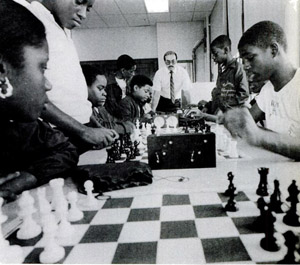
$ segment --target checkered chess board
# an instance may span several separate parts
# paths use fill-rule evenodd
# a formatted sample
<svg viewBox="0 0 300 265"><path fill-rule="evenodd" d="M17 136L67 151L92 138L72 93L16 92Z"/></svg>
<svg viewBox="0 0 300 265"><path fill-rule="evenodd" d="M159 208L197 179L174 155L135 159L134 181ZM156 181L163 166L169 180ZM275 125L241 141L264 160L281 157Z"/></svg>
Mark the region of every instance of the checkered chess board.
<svg viewBox="0 0 300 265"><path fill-rule="evenodd" d="M280 242L280 250L276 252L268 252L260 247L260 240L264 237L264 233L258 233L252 224L259 214L256 204L257 195L240 191L236 197L238 212L224 212L224 206L228 199L222 193L204 193L149 195L121 198L116 197L100 200L98 210L84 211L84 217L80 222L72 223L76 232L70 237L59 242L66 249L66 256L58 263L145 263L149 264L154 263L218 263L222 262L255 263L275 263L284 257L287 250L284 244ZM9 243L21 245L26 256L25 263L39 263L39 255L43 250L44 244L42 234L31 240L18 240L15 232L8 237ZM282 214L277 216L276 226L283 231L290 228L282 224ZM277 231L276 236L280 238L281 234ZM300 233L299 228L294 228Z"/></svg>

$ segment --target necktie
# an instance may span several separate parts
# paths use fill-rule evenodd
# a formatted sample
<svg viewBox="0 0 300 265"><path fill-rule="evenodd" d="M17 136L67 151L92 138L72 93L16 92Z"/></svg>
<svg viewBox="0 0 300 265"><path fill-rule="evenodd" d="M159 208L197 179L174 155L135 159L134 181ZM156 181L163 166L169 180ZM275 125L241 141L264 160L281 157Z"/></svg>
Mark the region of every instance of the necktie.
<svg viewBox="0 0 300 265"><path fill-rule="evenodd" d="M172 103L175 103L175 99L174 86L173 75L173 71L170 71L170 95Z"/></svg>

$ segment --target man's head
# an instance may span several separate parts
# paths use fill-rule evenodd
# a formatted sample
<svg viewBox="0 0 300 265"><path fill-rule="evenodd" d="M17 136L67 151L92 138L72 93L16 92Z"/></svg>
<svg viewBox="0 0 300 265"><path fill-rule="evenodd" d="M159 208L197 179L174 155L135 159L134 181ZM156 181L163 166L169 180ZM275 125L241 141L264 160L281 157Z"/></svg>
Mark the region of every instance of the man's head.
<svg viewBox="0 0 300 265"><path fill-rule="evenodd" d="M107 80L105 76L106 75L101 74L99 70L95 67L88 65L83 65L82 68L84 75L85 76L88 88L88 99L92 104L95 107L99 107L104 105L106 100L106 94L107 96L105 89L107 85Z"/></svg>
<svg viewBox="0 0 300 265"><path fill-rule="evenodd" d="M136 63L133 58L126 54L122 54L124 55L119 56L117 60L117 69L121 74L123 78L123 79L128 80L133 76L134 76L136 69Z"/></svg>
<svg viewBox="0 0 300 265"><path fill-rule="evenodd" d="M129 92L137 101L143 104L149 102L149 99L151 99L152 92L152 88L151 88L153 84L151 80L147 77L143 75L134 75L130 81L129 86L130 91Z"/></svg>
<svg viewBox="0 0 300 265"><path fill-rule="evenodd" d="M51 11L55 18L58 24L62 27L69 29L73 29L73 28L81 26L82 22L86 17L87 13L92 6L94 4L95 0L43 0L42 3Z"/></svg>
<svg viewBox="0 0 300 265"><path fill-rule="evenodd" d="M173 51L168 51L164 54L163 58L166 65L169 71L174 71L175 67L175 66L177 63L177 54Z"/></svg>
<svg viewBox="0 0 300 265"><path fill-rule="evenodd" d="M221 35L214 39L210 46L213 59L215 63L222 64L226 62L228 58L229 55L231 55L231 42L230 38L226 35Z"/></svg>
<svg viewBox="0 0 300 265"><path fill-rule="evenodd" d="M287 47L287 42L285 34L282 28L277 24L273 22L269 21L263 21L254 25L245 32L242 36L239 42L238 47L240 55L243 61L244 67L247 73L251 78L254 82L258 82L262 81L269 80L273 73L276 66L280 60L281 56L286 53Z"/></svg>
<svg viewBox="0 0 300 265"><path fill-rule="evenodd" d="M0 99L1 119L10 119L25 122L36 120L40 115L47 100L46 91L51 89L51 85L45 77L44 72L47 66L48 56L48 46L46 40L45 29L42 23L30 12L27 9L11 0L1 0L0 3L0 90L1 95ZM11 89L12 95L8 97L7 89Z"/></svg>

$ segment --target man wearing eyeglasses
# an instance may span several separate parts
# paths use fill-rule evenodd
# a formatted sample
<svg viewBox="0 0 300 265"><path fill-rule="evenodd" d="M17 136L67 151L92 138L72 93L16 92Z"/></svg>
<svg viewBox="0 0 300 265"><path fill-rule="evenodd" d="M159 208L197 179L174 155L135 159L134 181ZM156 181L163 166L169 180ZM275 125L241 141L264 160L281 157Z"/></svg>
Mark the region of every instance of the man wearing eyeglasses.
<svg viewBox="0 0 300 265"><path fill-rule="evenodd" d="M155 74L153 82L153 90L152 111L155 112L157 111L162 112L175 112L181 108L182 96L182 91L188 91L191 86L191 81L188 74L186 70L177 64L177 54L173 51L169 51L164 54L164 61L166 66L158 70ZM190 100L189 93L184 93L188 103Z"/></svg>

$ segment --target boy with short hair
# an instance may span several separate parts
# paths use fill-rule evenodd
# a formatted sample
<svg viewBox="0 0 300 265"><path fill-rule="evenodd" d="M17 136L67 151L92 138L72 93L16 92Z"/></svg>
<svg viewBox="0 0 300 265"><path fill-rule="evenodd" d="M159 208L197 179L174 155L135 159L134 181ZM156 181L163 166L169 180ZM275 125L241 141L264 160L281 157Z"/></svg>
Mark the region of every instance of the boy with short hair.
<svg viewBox="0 0 300 265"><path fill-rule="evenodd" d="M204 107L203 112L207 112L207 114L216 114L220 110L223 112L230 108L238 106L242 106L249 98L249 94L248 83L245 71L243 69L242 65L232 56L231 51L231 41L229 37L225 35L219 35L211 44L211 52L214 62L218 64L218 76L217 80L216 85L212 93L212 100L203 106ZM204 117L207 116L203 113Z"/></svg>
<svg viewBox="0 0 300 265"><path fill-rule="evenodd" d="M92 104L93 112L92 116L95 120L95 122L99 123L99 127L103 127L115 130L118 134L132 133L134 129L134 124L128 121L127 122L123 122L119 120L113 116L105 109L104 105L106 101L106 97L107 93L106 92L107 80L105 76L101 74L97 68L90 65L83 65L82 69L85 76L88 88L88 99Z"/></svg>
<svg viewBox="0 0 300 265"><path fill-rule="evenodd" d="M151 80L147 77L143 75L136 75L132 77L132 78L129 84L129 89L128 94L125 98L121 100L119 108L119 112L120 118L124 121L130 121L135 124L136 120L138 119L142 121L142 119L147 119L151 117L145 117L143 107L151 98L152 93L151 88L153 84Z"/></svg>
<svg viewBox="0 0 300 265"><path fill-rule="evenodd" d="M246 108L230 110L225 115L225 125L233 135L238 135L247 139L249 143L292 158L298 160L300 159L300 143L299 139L300 135L300 70L295 68L289 60L286 53L287 47L287 42L285 34L282 28L276 23L269 21L263 21L256 24L250 28L244 33L239 42L238 48L244 64L245 70L250 72L254 82L269 81L262 89L250 111ZM254 122L265 116L267 130L258 127Z"/></svg>
<svg viewBox="0 0 300 265"><path fill-rule="evenodd" d="M119 56L117 60L117 71L113 75L108 77L108 82L106 90L107 94L107 99L105 105L105 107L110 114L116 117L118 116L118 110L120 101L127 95L128 85L129 80L134 76L136 69L136 63L133 58L126 54L122 54L124 55Z"/></svg>

